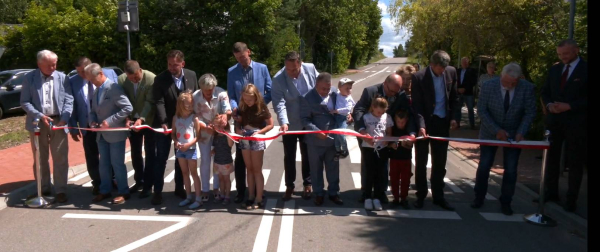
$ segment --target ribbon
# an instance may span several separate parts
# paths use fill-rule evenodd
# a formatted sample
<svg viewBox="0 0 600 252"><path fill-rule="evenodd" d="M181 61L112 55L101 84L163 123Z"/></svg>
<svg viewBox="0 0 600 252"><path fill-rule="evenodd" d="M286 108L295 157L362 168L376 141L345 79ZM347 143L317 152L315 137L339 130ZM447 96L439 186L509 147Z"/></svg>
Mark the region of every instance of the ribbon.
<svg viewBox="0 0 600 252"><path fill-rule="evenodd" d="M56 130L73 129L90 131L101 132L111 132L124 131L128 131L134 129L149 129L159 133L171 133L172 131L171 129L167 129L166 132L161 128L153 128L147 125L143 125L127 127L104 128L88 128L76 127L60 126L56 126L52 125L52 130Z"/></svg>

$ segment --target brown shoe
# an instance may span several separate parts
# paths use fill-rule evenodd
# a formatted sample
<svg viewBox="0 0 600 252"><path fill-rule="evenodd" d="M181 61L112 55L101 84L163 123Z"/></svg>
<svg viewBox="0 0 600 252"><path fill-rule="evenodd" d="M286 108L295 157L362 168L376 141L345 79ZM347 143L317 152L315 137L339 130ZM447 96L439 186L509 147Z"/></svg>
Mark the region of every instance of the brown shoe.
<svg viewBox="0 0 600 252"><path fill-rule="evenodd" d="M290 200L293 194L294 190L295 189L291 187L287 187L285 194L282 198L283 201L287 201Z"/></svg>
<svg viewBox="0 0 600 252"><path fill-rule="evenodd" d="M112 202L112 204L116 205L125 203L130 197L129 193L124 195L115 197Z"/></svg>
<svg viewBox="0 0 600 252"><path fill-rule="evenodd" d="M324 197L322 196L317 196L315 200L314 199L314 203L316 206L320 206L322 205L324 201Z"/></svg>
<svg viewBox="0 0 600 252"><path fill-rule="evenodd" d="M107 194L100 194L93 198L92 201L94 202L98 202L102 201L111 197L111 194L109 193Z"/></svg>
<svg viewBox="0 0 600 252"><path fill-rule="evenodd" d="M306 186L304 188L303 196L302 196L305 200L309 200L311 198L312 194L312 186L310 185Z"/></svg>
<svg viewBox="0 0 600 252"><path fill-rule="evenodd" d="M65 193L58 193L55 198L56 202L60 203L64 203L68 201L68 199Z"/></svg>

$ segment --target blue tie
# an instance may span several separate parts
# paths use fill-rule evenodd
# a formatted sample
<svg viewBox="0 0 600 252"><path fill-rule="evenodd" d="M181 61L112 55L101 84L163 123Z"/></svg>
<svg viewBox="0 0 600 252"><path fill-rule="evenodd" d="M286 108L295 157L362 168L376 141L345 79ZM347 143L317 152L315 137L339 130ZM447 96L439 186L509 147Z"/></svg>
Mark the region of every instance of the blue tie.
<svg viewBox="0 0 600 252"><path fill-rule="evenodd" d="M510 99L509 90L506 90L504 100L504 111L506 114L509 109L510 101Z"/></svg>

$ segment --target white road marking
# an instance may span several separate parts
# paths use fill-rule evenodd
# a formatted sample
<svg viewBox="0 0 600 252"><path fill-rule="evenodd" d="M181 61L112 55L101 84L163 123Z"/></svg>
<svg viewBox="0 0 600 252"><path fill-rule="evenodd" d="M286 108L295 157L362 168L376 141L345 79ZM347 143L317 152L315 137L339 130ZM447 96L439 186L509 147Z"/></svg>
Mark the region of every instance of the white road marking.
<svg viewBox="0 0 600 252"><path fill-rule="evenodd" d="M461 220L461 218L456 212L446 211L435 211L415 210L387 210L388 214L393 217L402 218L413 218L436 219L450 219Z"/></svg>
<svg viewBox="0 0 600 252"><path fill-rule="evenodd" d="M293 228L295 207L295 200L291 200L286 202L284 206L280 232L277 251L280 252L285 252L292 251Z"/></svg>
<svg viewBox="0 0 600 252"><path fill-rule="evenodd" d="M470 186L474 188L475 187L475 183L472 180L468 179L464 179L462 180ZM485 197L488 200L498 200L495 197L488 193L487 193Z"/></svg>
<svg viewBox="0 0 600 252"><path fill-rule="evenodd" d="M287 188L285 184L285 171L282 176L282 177L280 185L279 192L285 192Z"/></svg>
<svg viewBox="0 0 600 252"><path fill-rule="evenodd" d="M88 172L84 172L80 174L68 180L68 181L73 182L77 181L87 176L89 176L89 173Z"/></svg>
<svg viewBox="0 0 600 252"><path fill-rule="evenodd" d="M450 179L446 178L444 178L444 181L453 192L458 193L464 193L464 191L454 184Z"/></svg>
<svg viewBox="0 0 600 252"><path fill-rule="evenodd" d="M267 199L266 205L264 210L263 215L257 234L256 238L254 243L253 252L260 252L267 251L268 244L269 238L271 231L272 224L274 217L274 211L271 210L276 207L277 199Z"/></svg>
<svg viewBox="0 0 600 252"><path fill-rule="evenodd" d="M359 172L353 172L351 173L353 180L354 184L356 189L360 189L362 187L361 180L361 176Z"/></svg>
<svg viewBox="0 0 600 252"><path fill-rule="evenodd" d="M524 214L514 214L510 216L505 215L501 213L480 213L486 220L491 221L499 221L518 222L524 222L523 215Z"/></svg>
<svg viewBox="0 0 600 252"><path fill-rule="evenodd" d="M349 156L352 164L360 164L361 162L361 155L360 148L357 141L356 137L346 137L346 140L349 152Z"/></svg>

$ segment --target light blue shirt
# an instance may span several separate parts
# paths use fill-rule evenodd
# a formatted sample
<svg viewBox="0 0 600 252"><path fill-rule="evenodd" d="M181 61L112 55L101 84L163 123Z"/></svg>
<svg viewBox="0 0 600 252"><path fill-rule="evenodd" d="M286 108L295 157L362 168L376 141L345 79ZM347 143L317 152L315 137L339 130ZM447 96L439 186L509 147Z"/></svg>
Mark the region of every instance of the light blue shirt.
<svg viewBox="0 0 600 252"><path fill-rule="evenodd" d="M301 96L305 96L310 90L303 74L303 68L301 68L300 74L299 74L297 79L293 79L292 81L296 87L299 92Z"/></svg>
<svg viewBox="0 0 600 252"><path fill-rule="evenodd" d="M175 83L177 88L179 89L177 90L182 90L182 80L184 76L184 73L182 68L181 72L181 76L178 78L174 76L172 76L173 79Z"/></svg>
<svg viewBox="0 0 600 252"><path fill-rule="evenodd" d="M435 94L435 101L436 103L434 111L434 115L436 115L441 118L445 118L446 116L446 109L445 98L446 94L445 87L444 75L436 76L432 70L430 67L430 69L431 73L434 84Z"/></svg>
<svg viewBox="0 0 600 252"><path fill-rule="evenodd" d="M246 85L250 83L254 83L253 73L252 62L251 60L251 62L247 68L242 68L243 76L242 75L244 83Z"/></svg>

